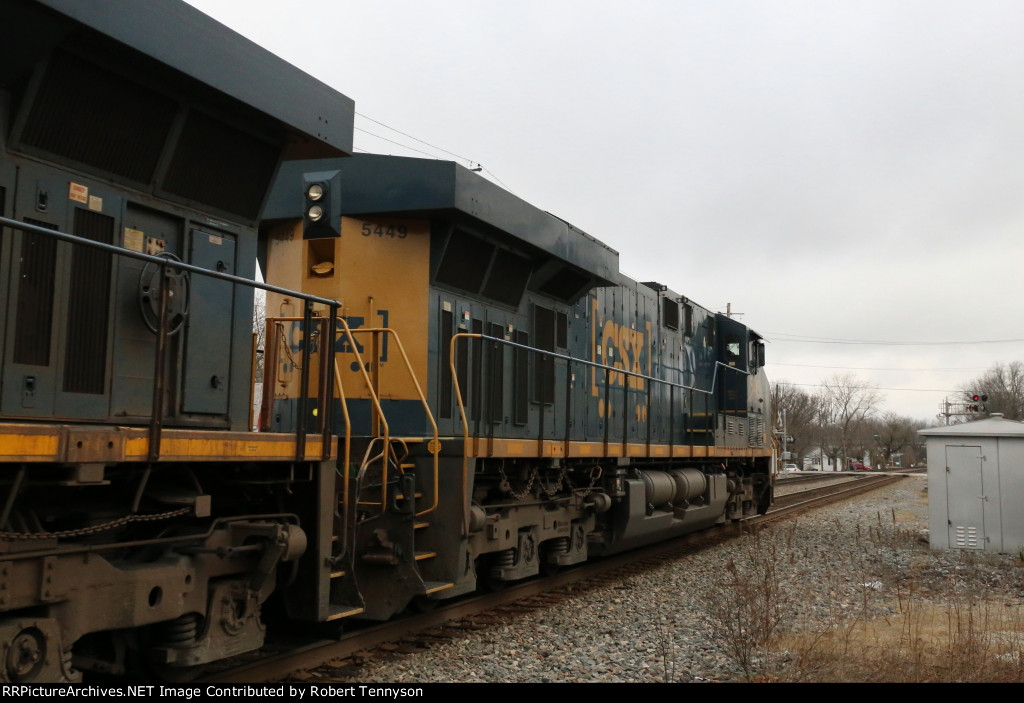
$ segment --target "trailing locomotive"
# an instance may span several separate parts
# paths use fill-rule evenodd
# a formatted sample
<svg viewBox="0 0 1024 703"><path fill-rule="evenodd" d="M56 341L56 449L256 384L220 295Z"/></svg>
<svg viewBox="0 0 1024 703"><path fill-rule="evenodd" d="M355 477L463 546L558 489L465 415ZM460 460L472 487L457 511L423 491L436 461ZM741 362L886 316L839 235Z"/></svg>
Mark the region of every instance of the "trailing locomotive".
<svg viewBox="0 0 1024 703"><path fill-rule="evenodd" d="M0 210L0 615L0 681L77 681L85 670L116 672L143 665L170 675L263 644L262 605L276 588L282 565L293 578L318 496L283 501L297 481L296 495L309 496L318 474L333 473L332 445L324 436L254 435L251 429L252 317L258 218L280 162L286 158L343 156L351 152L353 102L191 8L168 0L128 4L113 0L4 0L0 10Z"/></svg>
<svg viewBox="0 0 1024 703"><path fill-rule="evenodd" d="M0 681L79 681L85 672L144 670L173 680L187 677L203 664L262 646L269 608L304 623L389 618L400 611L763 511L772 499L764 347L757 333L656 283L638 283L619 274L617 252L453 163L352 154L353 103L182 3L160 0L126 6L115 0L8 0L0 5L0 25L20 30L0 48L0 624ZM266 348L256 350L252 330L253 290L267 289ZM256 360L262 351L266 368L258 432L252 432ZM257 258L269 283L254 282Z"/></svg>
<svg viewBox="0 0 1024 703"><path fill-rule="evenodd" d="M764 346L759 336L737 321L705 309L657 283L637 283L618 273L618 254L568 223L535 208L455 163L358 154L348 159L290 163L283 168L262 223L268 245L267 281L341 302L341 328L330 343L321 324L298 320L288 296L268 295L267 378L264 386L263 427L280 433L314 421L326 410L341 441L343 495L338 521L347 540L333 556L344 564L328 597L356 617L384 619L415 601L448 597L475 589L480 581L494 585L766 510L772 499ZM337 399L329 409L298 394L299 354L309 339L315 347L307 373L333 368Z"/></svg>

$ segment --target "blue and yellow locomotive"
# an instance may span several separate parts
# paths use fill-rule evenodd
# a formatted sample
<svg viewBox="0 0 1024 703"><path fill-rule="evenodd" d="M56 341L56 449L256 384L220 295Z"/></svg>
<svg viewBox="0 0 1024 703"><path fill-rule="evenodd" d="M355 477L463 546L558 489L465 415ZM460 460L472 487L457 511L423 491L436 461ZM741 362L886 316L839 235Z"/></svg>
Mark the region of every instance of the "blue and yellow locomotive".
<svg viewBox="0 0 1024 703"><path fill-rule="evenodd" d="M308 327L294 315L295 301L275 293L268 296L268 367L263 408L265 430L290 431L327 413L341 442L342 467L339 524L351 543L338 546L347 611L369 618L386 618L414 599L450 597L476 588L480 580L493 585L767 510L772 494L764 347L759 336L734 319L709 311L658 283L636 283L618 272L618 254L577 228L523 201L452 162L358 154L350 159L286 163L264 215L269 283L340 301L341 327L328 345L322 321ZM309 399L299 409L297 357L309 337L316 348L310 374L330 366L337 392L331 409Z"/></svg>

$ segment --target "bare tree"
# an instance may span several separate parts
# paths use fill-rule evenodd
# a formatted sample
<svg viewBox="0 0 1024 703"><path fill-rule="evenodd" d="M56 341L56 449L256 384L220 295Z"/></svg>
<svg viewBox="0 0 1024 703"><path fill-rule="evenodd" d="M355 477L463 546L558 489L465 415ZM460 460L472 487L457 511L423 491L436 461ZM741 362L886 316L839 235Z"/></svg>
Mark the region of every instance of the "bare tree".
<svg viewBox="0 0 1024 703"><path fill-rule="evenodd" d="M255 294L253 316L253 333L255 337L256 362L255 365L255 382L262 382L264 375L264 365L266 338L266 292L259 290Z"/></svg>
<svg viewBox="0 0 1024 703"><path fill-rule="evenodd" d="M836 469L845 468L851 450L855 448L857 435L861 434L868 419L872 417L882 400L882 395L868 383L851 374L837 374L826 379L817 395L821 428L821 444L823 452L828 451L833 458L837 459Z"/></svg>
<svg viewBox="0 0 1024 703"><path fill-rule="evenodd" d="M983 403L985 410L982 414L1001 413L1008 419L1024 421L1024 362L1014 361L1005 364L996 364L979 377L962 388L964 400L973 404L972 395L987 395L988 399Z"/></svg>
<svg viewBox="0 0 1024 703"><path fill-rule="evenodd" d="M817 397L783 380L775 383L771 390L771 407L776 415L777 429L783 430L782 418L785 411L785 430L795 440L787 445L787 449L796 454L798 467L803 457L815 442L818 411Z"/></svg>
<svg viewBox="0 0 1024 703"><path fill-rule="evenodd" d="M906 416L902 416L892 411L887 411L879 418L871 422L867 426L873 437L875 448L886 465L894 464L894 457L907 453L915 454L905 465L916 462L918 458L916 451L919 442L917 431L926 427L927 423Z"/></svg>

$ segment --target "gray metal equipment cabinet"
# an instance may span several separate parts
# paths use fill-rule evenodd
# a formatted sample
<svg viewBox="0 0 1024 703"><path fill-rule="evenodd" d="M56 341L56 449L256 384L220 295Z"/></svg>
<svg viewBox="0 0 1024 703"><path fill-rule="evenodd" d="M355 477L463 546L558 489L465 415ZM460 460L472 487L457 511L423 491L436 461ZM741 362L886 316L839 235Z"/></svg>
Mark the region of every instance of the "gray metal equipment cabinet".
<svg viewBox="0 0 1024 703"><path fill-rule="evenodd" d="M927 429L919 432L927 441L930 544L933 549L965 549L1016 554L1024 548L1024 423L1008 420L996 414L987 419L958 425Z"/></svg>

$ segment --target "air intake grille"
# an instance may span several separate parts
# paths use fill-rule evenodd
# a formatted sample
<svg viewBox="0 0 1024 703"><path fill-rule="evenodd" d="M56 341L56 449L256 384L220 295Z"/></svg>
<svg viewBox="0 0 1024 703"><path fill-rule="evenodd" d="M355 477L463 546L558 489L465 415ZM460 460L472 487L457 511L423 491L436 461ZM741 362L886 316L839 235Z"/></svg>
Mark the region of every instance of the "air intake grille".
<svg viewBox="0 0 1024 703"><path fill-rule="evenodd" d="M270 144L201 113L192 111L186 121L166 177L165 188L167 192L252 219L257 218L269 182L277 166L278 149Z"/></svg>
<svg viewBox="0 0 1024 703"><path fill-rule="evenodd" d="M73 249L71 265L70 288L71 292L68 309L67 326L68 353L65 360L63 391L68 392L103 394L106 388L106 363L112 254L78 244ZM89 240L109 244L113 243L115 221L111 217L79 208L75 210L74 233Z"/></svg>
<svg viewBox="0 0 1024 703"><path fill-rule="evenodd" d="M24 144L144 184L150 184L177 109L174 101L80 59L57 53L48 65L21 139Z"/></svg>
<svg viewBox="0 0 1024 703"><path fill-rule="evenodd" d="M14 347L14 362L18 364L49 366L57 240L51 237L31 232L24 232L22 238L17 287L18 291ZM25 222L57 231L57 226L25 217Z"/></svg>

